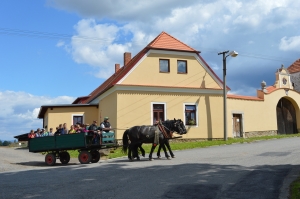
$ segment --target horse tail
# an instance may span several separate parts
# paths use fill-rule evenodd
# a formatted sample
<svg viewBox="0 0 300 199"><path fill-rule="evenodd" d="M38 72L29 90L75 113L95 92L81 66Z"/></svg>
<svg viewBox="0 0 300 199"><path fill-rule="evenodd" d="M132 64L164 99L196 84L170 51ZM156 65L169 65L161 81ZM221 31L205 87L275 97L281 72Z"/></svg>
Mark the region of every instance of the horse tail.
<svg viewBox="0 0 300 199"><path fill-rule="evenodd" d="M128 143L128 139L127 134L128 136L129 129L128 129L124 132L123 136L123 140L122 138L123 144L122 151L123 153L127 153Z"/></svg>

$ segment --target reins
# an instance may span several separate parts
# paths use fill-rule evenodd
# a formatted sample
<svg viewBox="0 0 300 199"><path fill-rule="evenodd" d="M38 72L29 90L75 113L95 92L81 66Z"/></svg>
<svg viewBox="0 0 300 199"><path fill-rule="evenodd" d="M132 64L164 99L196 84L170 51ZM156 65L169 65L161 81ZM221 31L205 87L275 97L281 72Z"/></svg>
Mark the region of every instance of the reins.
<svg viewBox="0 0 300 199"><path fill-rule="evenodd" d="M160 122L158 124L158 127L163 134L165 138L171 138L171 134L174 132L169 129L164 125ZM166 132L166 128L169 132L169 133Z"/></svg>

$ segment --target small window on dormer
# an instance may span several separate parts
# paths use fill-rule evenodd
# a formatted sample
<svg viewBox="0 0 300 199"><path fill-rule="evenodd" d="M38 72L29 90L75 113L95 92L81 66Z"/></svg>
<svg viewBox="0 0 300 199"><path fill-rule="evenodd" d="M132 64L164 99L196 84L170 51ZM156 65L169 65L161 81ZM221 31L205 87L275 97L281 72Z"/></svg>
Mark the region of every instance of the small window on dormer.
<svg viewBox="0 0 300 199"><path fill-rule="evenodd" d="M160 59L159 62L159 71L162 73L169 73L170 71L169 60L167 59Z"/></svg>
<svg viewBox="0 0 300 199"><path fill-rule="evenodd" d="M182 60L178 60L177 63L177 69L179 74L186 74L187 72L187 61Z"/></svg>

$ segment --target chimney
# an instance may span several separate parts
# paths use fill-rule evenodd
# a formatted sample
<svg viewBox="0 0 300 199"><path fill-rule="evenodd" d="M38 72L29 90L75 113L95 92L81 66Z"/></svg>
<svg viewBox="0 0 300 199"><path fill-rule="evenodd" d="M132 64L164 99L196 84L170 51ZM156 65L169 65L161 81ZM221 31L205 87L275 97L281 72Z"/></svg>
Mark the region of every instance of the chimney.
<svg viewBox="0 0 300 199"><path fill-rule="evenodd" d="M115 64L115 74L120 68L120 64Z"/></svg>
<svg viewBox="0 0 300 199"><path fill-rule="evenodd" d="M125 52L124 55L124 67L128 64L131 59L131 53L129 52Z"/></svg>

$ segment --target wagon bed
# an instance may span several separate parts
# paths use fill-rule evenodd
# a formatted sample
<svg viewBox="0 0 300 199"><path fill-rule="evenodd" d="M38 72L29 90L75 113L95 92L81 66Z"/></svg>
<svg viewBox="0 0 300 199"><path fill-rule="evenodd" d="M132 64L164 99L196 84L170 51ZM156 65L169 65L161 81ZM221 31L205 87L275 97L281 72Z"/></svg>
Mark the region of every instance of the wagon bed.
<svg viewBox="0 0 300 199"><path fill-rule="evenodd" d="M62 164L67 164L70 160L70 156L67 150L78 150L79 152L78 159L81 164L94 163L98 162L100 159L100 155L99 150L106 148L114 148L118 147L115 138L115 132L109 132L107 133L103 133L101 139L97 139L97 142L95 142L94 133L83 133L69 134L53 136L38 137L36 138L28 139L29 152L35 152L33 153L41 152L46 153L45 162L47 165L51 166L56 163L56 159L60 159Z"/></svg>

